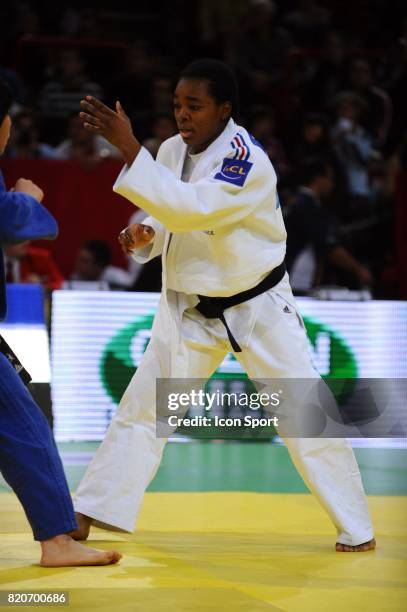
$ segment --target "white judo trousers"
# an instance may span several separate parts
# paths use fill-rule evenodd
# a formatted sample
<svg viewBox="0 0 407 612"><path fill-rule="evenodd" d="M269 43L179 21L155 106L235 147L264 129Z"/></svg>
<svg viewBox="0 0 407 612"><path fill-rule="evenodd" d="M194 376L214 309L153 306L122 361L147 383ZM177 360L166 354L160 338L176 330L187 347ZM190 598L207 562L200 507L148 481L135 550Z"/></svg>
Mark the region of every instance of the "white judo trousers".
<svg viewBox="0 0 407 612"><path fill-rule="evenodd" d="M153 327L151 340L139 366L126 391L104 439L87 470L77 492L74 505L76 510L94 519L93 524L108 529L130 532L134 530L146 488L154 477L160 464L166 440L156 437L156 378L209 378L221 363L230 348L225 328L219 319L205 319L194 307L194 297L169 291L162 296ZM308 341L286 274L280 283L265 293L225 311L225 317L232 332L243 350L235 355L250 378L314 378L318 376L312 364ZM359 469L350 444L345 439L303 438L284 438L285 442L293 462L308 487L328 514L336 529L338 542L349 545L357 545L373 539L373 531ZM175 324L178 330L178 340L172 344ZM283 311L288 303L290 312Z"/></svg>

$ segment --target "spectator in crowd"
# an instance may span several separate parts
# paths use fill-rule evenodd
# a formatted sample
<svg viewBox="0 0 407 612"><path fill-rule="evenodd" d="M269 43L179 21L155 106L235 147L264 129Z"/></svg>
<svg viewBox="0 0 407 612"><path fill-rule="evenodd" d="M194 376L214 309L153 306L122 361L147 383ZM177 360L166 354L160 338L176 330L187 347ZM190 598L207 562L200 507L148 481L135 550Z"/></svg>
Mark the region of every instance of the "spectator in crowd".
<svg viewBox="0 0 407 612"><path fill-rule="evenodd" d="M349 219L360 218L370 214L372 193L369 177L370 165L376 154L373 148L373 137L362 127L361 120L366 107L362 98L356 94L344 91L337 95L334 101L336 113L336 121L332 131L335 150L344 167L347 180L347 186L350 196L347 214Z"/></svg>
<svg viewBox="0 0 407 612"><path fill-rule="evenodd" d="M296 200L291 205L285 220L288 237L286 260L292 286L297 291L306 292L318 285L324 280L325 270L328 264L337 270L343 270L355 280L360 287L371 287L373 283L372 275L366 267L354 258L352 254L341 244L341 240L335 220L325 204L335 186L333 168L323 160L317 159L310 159L303 163L301 181Z"/></svg>
<svg viewBox="0 0 407 612"><path fill-rule="evenodd" d="M15 26L16 30L14 35L18 36L22 36L25 34L37 35L41 33L41 21L40 16L35 7L32 6L32 3L26 2L17 2L15 8L16 21Z"/></svg>
<svg viewBox="0 0 407 612"><path fill-rule="evenodd" d="M55 148L55 155L58 159L69 160L76 160L86 164L91 163L95 163L108 157L121 158L119 151L102 137L98 135L91 134L84 130L76 111L69 119L67 131L67 138Z"/></svg>
<svg viewBox="0 0 407 612"><path fill-rule="evenodd" d="M20 76L16 71L9 67L0 64L0 77L9 87L13 96L13 106L11 110L13 111L15 107L21 108L25 101L26 97L26 88Z"/></svg>
<svg viewBox="0 0 407 612"><path fill-rule="evenodd" d="M158 152L158 150L161 144L176 133L176 126L172 115L164 113L156 114L152 123L152 136L144 140L142 144L152 155L155 159Z"/></svg>
<svg viewBox="0 0 407 612"><path fill-rule="evenodd" d="M198 26L201 39L202 48L202 55L215 56L223 57L225 61L231 60L234 55L239 31L247 18L250 10L249 3L245 0L214 0L200 0L199 5L198 20Z"/></svg>
<svg viewBox="0 0 407 612"><path fill-rule="evenodd" d="M407 105L407 19L405 19L403 25L403 30L395 43L385 55L382 62L381 69L382 78L381 81L384 88L388 93L392 101L393 109L392 125L388 139L388 143L390 151L397 146L400 140L400 134L403 134L407 129L407 115L406 111Z"/></svg>
<svg viewBox="0 0 407 612"><path fill-rule="evenodd" d="M309 158L318 158L323 159L332 167L334 174L335 189L330 198L330 205L340 217L342 214L343 202L348 199L347 180L343 166L331 142L329 130L329 121L327 116L321 113L307 113L303 119L300 140L293 150L292 161L293 166L298 168L302 161Z"/></svg>
<svg viewBox="0 0 407 612"><path fill-rule="evenodd" d="M251 0L247 23L247 25L238 41L236 64L238 72L244 81L242 89L242 106L246 103L251 104L259 99L270 101L275 86L281 78L283 69L291 44L291 39L287 31L276 23L276 17L277 7L273 0Z"/></svg>
<svg viewBox="0 0 407 612"><path fill-rule="evenodd" d="M255 107L251 117L250 128L252 135L259 141L266 151L273 165L279 179L283 179L289 172L290 166L287 154L284 146L282 142L276 135L276 124L273 109L264 107Z"/></svg>
<svg viewBox="0 0 407 612"><path fill-rule="evenodd" d="M283 20L284 25L288 28L293 37L294 44L299 47L314 48L320 47L321 43L325 36L331 20L331 15L328 9L320 6L318 0L299 0L297 8L287 13Z"/></svg>
<svg viewBox="0 0 407 612"><path fill-rule="evenodd" d="M45 289L52 290L61 288L64 278L53 260L50 252L46 249L32 246L30 241L26 241L21 243L6 246L4 249L5 259L6 281L9 283L34 283L41 284Z"/></svg>
<svg viewBox="0 0 407 612"><path fill-rule="evenodd" d="M388 200L394 202L394 237L392 243L394 243L395 253L396 274L399 284L397 297L403 300L407 300L407 199L407 134L405 134L401 143L390 159L388 164L386 181L385 186L385 195Z"/></svg>
<svg viewBox="0 0 407 612"><path fill-rule="evenodd" d="M101 17L100 11L94 8L85 8L80 5L80 8L73 8L72 4L63 3L64 11L60 18L59 27L61 34L67 36L75 36L79 38L98 39L103 39L105 33L102 26L103 20Z"/></svg>
<svg viewBox="0 0 407 612"><path fill-rule="evenodd" d="M86 74L84 61L77 49L67 48L60 53L56 78L45 85L40 95L39 105L44 121L44 133L50 143L55 144L60 141L63 136L67 120L72 113L76 112L80 101L85 95L92 95L103 98L103 92L100 85L91 81Z"/></svg>
<svg viewBox="0 0 407 612"><path fill-rule="evenodd" d="M172 79L166 75L155 75L151 84L151 100L152 110L156 113L164 113L171 112L173 105L173 88Z"/></svg>
<svg viewBox="0 0 407 612"><path fill-rule="evenodd" d="M132 285L133 279L132 275L125 270L119 267L111 265L112 256L110 247L106 242L98 240L91 240L86 242L80 249L77 255L74 270L71 276L71 280L76 281L98 282L102 284L106 284L112 289L127 289Z"/></svg>
<svg viewBox="0 0 407 612"><path fill-rule="evenodd" d="M155 64L155 53L145 42L140 41L130 45L126 48L123 62L124 64L123 72L116 77L108 86L106 96L107 103L113 107L117 99L119 100L134 124L141 122L141 128L145 124L152 107L152 92L151 87L152 75ZM147 130L145 125L144 128L145 136L147 136Z"/></svg>
<svg viewBox="0 0 407 612"><path fill-rule="evenodd" d="M34 112L30 109L22 109L14 118L9 143L6 150L5 157L21 159L56 159L57 156L54 148L48 144L40 142L39 137L39 131L37 118Z"/></svg>
<svg viewBox="0 0 407 612"><path fill-rule="evenodd" d="M299 142L294 150L293 157L293 161L297 159L300 161L306 158L315 157L332 157L333 151L329 135L329 120L327 116L321 113L309 112L303 118Z"/></svg>
<svg viewBox="0 0 407 612"><path fill-rule="evenodd" d="M362 125L374 138L375 144L379 145L384 145L389 131L392 117L392 104L389 95L381 88L374 84L373 71L369 62L365 59L360 58L352 61L350 68L349 82L350 90L359 95L365 101L365 112L361 121Z"/></svg>
<svg viewBox="0 0 407 612"><path fill-rule="evenodd" d="M314 74L303 87L302 98L306 110L310 110L324 112L328 109L329 103L335 95L345 87L348 71L348 63L346 54L344 41L341 35L337 32L333 30L327 34L322 52L322 58Z"/></svg>

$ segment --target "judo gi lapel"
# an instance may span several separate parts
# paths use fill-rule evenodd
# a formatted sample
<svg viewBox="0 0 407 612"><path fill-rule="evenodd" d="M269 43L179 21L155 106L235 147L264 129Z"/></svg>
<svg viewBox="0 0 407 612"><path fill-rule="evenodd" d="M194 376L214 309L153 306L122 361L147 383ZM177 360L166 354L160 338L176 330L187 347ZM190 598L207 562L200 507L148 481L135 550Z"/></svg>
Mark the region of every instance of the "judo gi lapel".
<svg viewBox="0 0 407 612"><path fill-rule="evenodd" d="M190 299L186 296L167 289L165 284L163 288L165 304L167 309L168 316L168 323L170 330L171 355L170 364L170 376L182 377L180 366L178 351L180 339L180 330L182 322L183 311L190 306ZM216 140L207 148L202 156L197 163L191 175L189 182L194 182L211 173L213 169L214 164L221 163L232 139L236 131L236 125L232 119L230 119L224 130ZM187 150L187 146L183 143L182 144L176 166L173 171L177 178L181 180ZM166 283L166 261L168 248L171 234L167 231L164 249L163 264L163 283Z"/></svg>
<svg viewBox="0 0 407 612"><path fill-rule="evenodd" d="M171 349L170 355L170 370L169 375L172 376L176 369L179 341L180 343L180 330L183 308L179 309L178 300L177 296L175 292L167 289L166 282L167 272L166 274L167 254L172 234L167 229L163 248L162 261L162 296L164 309L166 313L162 315L166 321L163 327L169 337ZM185 158L187 151L187 147L182 141L179 156L177 160L176 167L172 169L176 178L181 179Z"/></svg>
<svg viewBox="0 0 407 612"><path fill-rule="evenodd" d="M175 168L173 168L173 172L177 179L181 179L186 155L187 151L187 146L182 142L181 144L179 157L178 158L177 163ZM166 231L165 242L164 242L162 263L163 267L163 281L167 280L166 279L166 272L165 268L166 264L166 258L170 240L171 238L171 233L168 231Z"/></svg>
<svg viewBox="0 0 407 612"><path fill-rule="evenodd" d="M177 165L174 171L176 178L181 179L186 155L187 153L187 146L186 144L182 142L181 147L180 153Z"/></svg>
<svg viewBox="0 0 407 612"><path fill-rule="evenodd" d="M209 174L214 164L218 159L223 160L222 154L229 146L232 139L235 134L237 127L233 119L230 119L223 131L215 141L211 143L197 163L190 177L190 182L194 182Z"/></svg>

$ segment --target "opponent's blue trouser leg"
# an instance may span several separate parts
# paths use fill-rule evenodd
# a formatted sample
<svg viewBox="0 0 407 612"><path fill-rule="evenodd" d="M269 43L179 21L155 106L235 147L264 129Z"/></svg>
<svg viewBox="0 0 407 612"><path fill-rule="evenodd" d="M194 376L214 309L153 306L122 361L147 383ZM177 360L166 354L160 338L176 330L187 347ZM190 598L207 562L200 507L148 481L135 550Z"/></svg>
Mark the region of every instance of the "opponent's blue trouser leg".
<svg viewBox="0 0 407 612"><path fill-rule="evenodd" d="M13 368L4 355L0 353L0 471L21 502L33 531L35 540L42 541L57 535L66 533L77 528L70 494L59 455L48 422Z"/></svg>

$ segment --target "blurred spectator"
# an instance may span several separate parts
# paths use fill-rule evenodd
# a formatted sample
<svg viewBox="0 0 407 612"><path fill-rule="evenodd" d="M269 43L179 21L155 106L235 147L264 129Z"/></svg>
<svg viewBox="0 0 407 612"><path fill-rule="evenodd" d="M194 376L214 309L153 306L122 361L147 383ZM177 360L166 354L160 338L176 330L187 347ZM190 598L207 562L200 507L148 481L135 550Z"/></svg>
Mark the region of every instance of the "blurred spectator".
<svg viewBox="0 0 407 612"><path fill-rule="evenodd" d="M246 0L205 0L200 0L199 19L199 30L204 49L205 55L223 58L226 62L232 59L236 44L239 31L248 15L249 11L249 4Z"/></svg>
<svg viewBox="0 0 407 612"><path fill-rule="evenodd" d="M26 89L24 84L19 74L14 70L1 64L0 65L0 77L6 82L10 89L12 93L13 99L13 108L17 107L19 109L24 104L26 96Z"/></svg>
<svg viewBox="0 0 407 612"><path fill-rule="evenodd" d="M345 174L343 165L335 151L330 139L329 128L329 121L327 116L321 113L307 113L303 120L300 140L293 150L292 161L295 168L302 163L302 160L310 158L318 158L323 159L332 167L334 174L335 190L331 197L330 202L332 206L340 216L342 212L343 203L348 196L347 187L347 179Z"/></svg>
<svg viewBox="0 0 407 612"><path fill-rule="evenodd" d="M89 80L85 71L84 61L77 49L67 48L60 53L57 74L57 78L48 83L43 89L40 95L39 106L44 119L43 132L47 141L54 144L61 141L65 130L68 117L74 112L78 112L80 100L88 94L100 99L104 96L101 86Z"/></svg>
<svg viewBox="0 0 407 612"><path fill-rule="evenodd" d="M135 125L141 119L146 118L151 110L152 104L151 86L152 74L155 63L155 54L146 43L142 42L132 44L126 48L124 58L124 70L120 75L109 83L106 95L106 101L109 106L114 107L116 100L120 101L122 106ZM140 133L140 138L144 135Z"/></svg>
<svg viewBox="0 0 407 612"><path fill-rule="evenodd" d="M336 151L342 163L345 170L350 198L347 214L349 218L359 218L370 213L370 207L372 192L369 180L369 170L371 161L377 156L373 148L372 137L361 125L361 119L366 107L365 103L361 97L351 92L342 92L336 96L334 101L336 112L336 122L332 130L332 134Z"/></svg>
<svg viewBox="0 0 407 612"><path fill-rule="evenodd" d="M279 179L283 178L289 173L290 167L286 151L282 142L275 134L276 126L273 110L265 107L255 107L250 122L250 130L253 136L259 141L266 151L273 165Z"/></svg>
<svg viewBox="0 0 407 612"><path fill-rule="evenodd" d="M173 99L174 91L172 79L165 75L157 75L152 79L151 86L151 110L155 113L168 113L172 111L173 105Z"/></svg>
<svg viewBox="0 0 407 612"><path fill-rule="evenodd" d="M81 12L77 9L70 6L69 7L65 7L59 21L59 27L61 35L71 37L77 36L80 34L82 19Z"/></svg>
<svg viewBox="0 0 407 612"><path fill-rule="evenodd" d="M133 279L130 273L119 267L110 265L112 257L111 250L109 246L106 242L98 240L89 240L80 249L77 255L74 270L71 276L71 280L78 281L89 281L94 282L98 281L107 283L113 289L125 289L131 286Z"/></svg>
<svg viewBox="0 0 407 612"><path fill-rule="evenodd" d="M86 164L98 163L102 159L109 157L122 158L116 147L107 142L103 137L91 133L84 129L77 111L69 118L67 133L67 139L57 146L55 150L55 154L58 159L71 160L76 160Z"/></svg>
<svg viewBox="0 0 407 612"><path fill-rule="evenodd" d="M398 299L407 300L407 134L405 134L401 143L394 154L389 161L387 171L387 178L385 186L385 195L389 200L394 202L394 229L395 265L399 284Z"/></svg>
<svg viewBox="0 0 407 612"><path fill-rule="evenodd" d="M349 83L350 89L364 100L365 104L365 112L361 121L366 130L373 136L377 145L383 145L386 140L390 126L392 117L392 103L387 93L382 89L374 85L372 68L370 64L367 60L359 58L352 61L350 68Z"/></svg>
<svg viewBox="0 0 407 612"><path fill-rule="evenodd" d="M251 0L249 4L250 8L247 20L247 24L238 42L236 64L238 72L245 81L242 90L243 103L253 104L253 95L255 102L259 99L269 101L273 91L273 87L280 80L282 73L291 44L291 38L286 30L277 25L276 20L277 7L273 0Z"/></svg>
<svg viewBox="0 0 407 612"><path fill-rule="evenodd" d="M59 25L61 33L68 36L75 36L79 38L102 39L104 33L100 21L100 13L97 9L87 8L74 9L72 5L66 8L61 16Z"/></svg>
<svg viewBox="0 0 407 612"><path fill-rule="evenodd" d="M299 7L287 13L283 20L283 24L287 27L293 36L294 44L299 47L316 48L320 46L321 42L325 36L331 20L331 15L328 9L320 6L317 0L298 0Z"/></svg>
<svg viewBox="0 0 407 612"><path fill-rule="evenodd" d="M64 280L62 275L55 264L49 251L42 248L32 247L30 241L4 247L5 259L6 281L9 283L37 283L49 290L60 289Z"/></svg>
<svg viewBox="0 0 407 612"><path fill-rule="evenodd" d="M22 36L25 34L29 34L33 35L40 34L41 30L40 16L30 2L18 2L15 6L16 11L15 12L17 18L16 25L16 36Z"/></svg>
<svg viewBox="0 0 407 612"><path fill-rule="evenodd" d="M348 70L348 65L344 41L339 33L335 31L329 31L326 37L322 53L322 59L313 77L304 85L303 100L306 110L311 110L326 111L331 100L340 90L344 89L346 82Z"/></svg>
<svg viewBox="0 0 407 612"><path fill-rule="evenodd" d="M176 134L177 131L175 122L173 116L169 114L161 113L163 114L157 114L153 120L152 125L152 136L143 141L142 144L151 154L155 158L156 158L159 148L164 141Z"/></svg>
<svg viewBox="0 0 407 612"><path fill-rule="evenodd" d="M373 282L372 276L368 269L353 257L349 251L342 245L336 221L325 204L330 195L335 187L333 170L324 160L311 159L304 162L301 173L301 184L295 202L291 204L286 219L286 226L288 235L286 260L292 286L294 290L304 292L331 279L327 278L327 266L344 271L362 287L370 287Z"/></svg>
<svg viewBox="0 0 407 612"><path fill-rule="evenodd" d="M407 105L407 19L404 20L402 35L398 38L395 44L383 58L381 69L383 86L390 96L393 106L393 123L390 131L389 142L391 151L399 143L400 137L407 129L407 115L406 111Z"/></svg>
<svg viewBox="0 0 407 612"><path fill-rule="evenodd" d="M21 159L56 159L57 156L54 148L45 143L39 142L39 132L37 118L34 112L30 109L24 109L14 117L8 146L5 153L5 157Z"/></svg>
<svg viewBox="0 0 407 612"><path fill-rule="evenodd" d="M319 157L324 158L325 156L332 157L333 151L329 136L329 121L327 116L321 113L307 113L303 119L300 139L294 151L293 160L297 159L300 163L304 158L315 157Z"/></svg>

